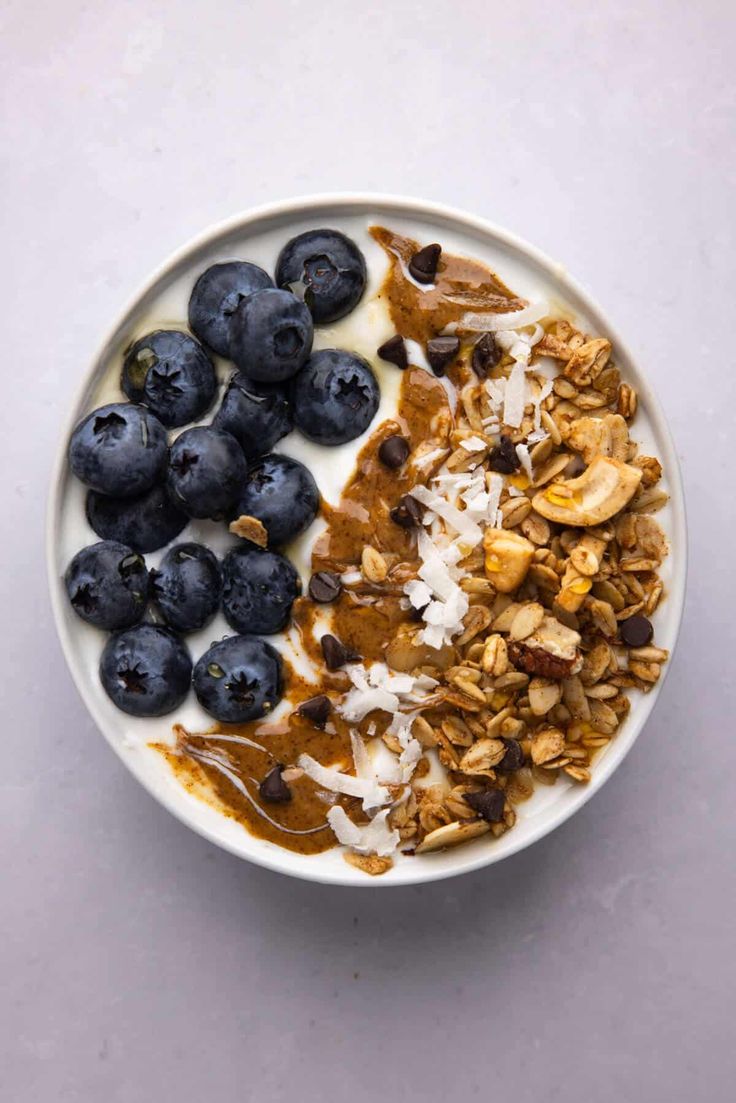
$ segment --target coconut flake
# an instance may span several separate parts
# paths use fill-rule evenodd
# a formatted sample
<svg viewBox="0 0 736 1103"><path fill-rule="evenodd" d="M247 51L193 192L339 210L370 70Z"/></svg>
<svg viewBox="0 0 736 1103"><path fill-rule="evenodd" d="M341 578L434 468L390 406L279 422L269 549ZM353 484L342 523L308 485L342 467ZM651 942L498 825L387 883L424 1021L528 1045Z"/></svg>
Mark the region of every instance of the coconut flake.
<svg viewBox="0 0 736 1103"><path fill-rule="evenodd" d="M352 821L341 806L336 805L327 812L327 819L339 843L363 853L375 853L381 856L391 855L397 849L400 839L398 831L389 827L388 822L389 809L379 812L367 825L359 826Z"/></svg>
<svg viewBox="0 0 736 1103"><path fill-rule="evenodd" d="M356 584L362 581L362 576L360 571L345 571L340 577L341 581L344 585L351 585Z"/></svg>
<svg viewBox="0 0 736 1103"><path fill-rule="evenodd" d="M460 441L460 446L464 449L470 452L478 452L486 449L488 446L486 442L477 436L474 435Z"/></svg>
<svg viewBox="0 0 736 1103"><path fill-rule="evenodd" d="M485 332L492 331L501 331L520 328L538 322L549 314L549 305L543 301L531 304L521 310L504 313L466 313L458 324L459 328Z"/></svg>
<svg viewBox="0 0 736 1103"><path fill-rule="evenodd" d="M354 688L349 691L337 707L341 715L350 722L360 722L370 711L379 710L395 715L400 711L403 699L408 699L414 702L423 700L416 692L429 687L424 677L416 678L412 675L391 672L385 663L376 662L368 670L360 663L352 664L346 669ZM430 686L436 684L430 678Z"/></svg>
<svg viewBox="0 0 736 1103"><path fill-rule="evenodd" d="M412 462L415 467L420 469L431 464L433 462L440 457L446 455L446 450L437 448L432 450L421 456L412 458Z"/></svg>
<svg viewBox="0 0 736 1103"><path fill-rule="evenodd" d="M438 548L433 542L428 535L420 530L418 534L418 550L422 563L418 571L419 576L428 586L435 597L445 601L450 599L457 588L446 563Z"/></svg>
<svg viewBox="0 0 736 1103"><path fill-rule="evenodd" d="M476 522L463 511L459 510L438 493L422 486L415 486L411 493L414 498L444 520L448 524L468 542L473 546L482 540L482 533Z"/></svg>
<svg viewBox="0 0 736 1103"><path fill-rule="evenodd" d="M351 747L355 769L356 777L371 781L377 780L365 745L359 733L354 728L350 728L350 733Z"/></svg>
<svg viewBox="0 0 736 1103"><path fill-rule="evenodd" d="M504 481L503 476L497 473L489 473L487 477L488 496L487 517L487 523L492 527L500 527L500 522L498 516L500 499L504 486Z"/></svg>
<svg viewBox="0 0 736 1103"><path fill-rule="evenodd" d="M516 454L526 474L531 482L533 478L532 469L532 464L529 450L526 444L520 443L515 446Z"/></svg>
<svg viewBox="0 0 736 1103"><path fill-rule="evenodd" d="M413 608L418 609L423 608L431 600L432 594L426 583L420 580L413 580L405 584L404 591L408 596L410 604Z"/></svg>
<svg viewBox="0 0 736 1103"><path fill-rule="evenodd" d="M548 379L540 387L536 395L532 395L531 400L533 405L534 419L534 428L535 432L541 432L541 404L549 395L553 388L553 380ZM527 439L531 441L531 433Z"/></svg>
<svg viewBox="0 0 736 1103"><path fill-rule="evenodd" d="M325 767L307 753L301 753L297 763L311 779L324 788L330 791L360 798L365 808L377 808L391 800L389 791L374 780L345 774L333 767Z"/></svg>
<svg viewBox="0 0 736 1103"><path fill-rule="evenodd" d="M523 420L527 388L524 364L517 362L512 369L505 388L503 421L508 426L518 428Z"/></svg>

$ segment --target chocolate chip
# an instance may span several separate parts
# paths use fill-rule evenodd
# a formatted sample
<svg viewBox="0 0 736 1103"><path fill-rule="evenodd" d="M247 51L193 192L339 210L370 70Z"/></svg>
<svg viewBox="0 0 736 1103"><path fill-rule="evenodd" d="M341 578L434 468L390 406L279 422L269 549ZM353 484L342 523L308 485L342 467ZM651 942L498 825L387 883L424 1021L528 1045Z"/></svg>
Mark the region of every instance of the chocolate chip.
<svg viewBox="0 0 736 1103"><path fill-rule="evenodd" d="M628 647L640 647L648 645L653 637L653 627L650 621L644 616L636 614L620 622L619 629L622 642Z"/></svg>
<svg viewBox="0 0 736 1103"><path fill-rule="evenodd" d="M407 494L401 497L397 505L390 512L390 517L393 522L403 528L407 529L412 528L420 524L423 518L424 510L420 503L410 495Z"/></svg>
<svg viewBox="0 0 736 1103"><path fill-rule="evenodd" d="M349 648L334 636L330 634L322 635L320 642L323 655L328 670L332 671L336 671L349 662L359 661L361 656Z"/></svg>
<svg viewBox="0 0 736 1103"><path fill-rule="evenodd" d="M502 357L502 352L493 333L489 333L483 335L475 344L472 356L472 367L477 376L484 379L489 373L500 361Z"/></svg>
<svg viewBox="0 0 736 1103"><path fill-rule="evenodd" d="M308 587L308 592L313 601L320 603L329 603L335 601L342 591L342 583L340 577L336 573L328 571L319 571L311 576Z"/></svg>
<svg viewBox="0 0 736 1103"><path fill-rule="evenodd" d="M397 334L384 343L378 348L377 353L380 358L388 362L393 364L402 370L406 369L408 365L408 356L404 340L401 336Z"/></svg>
<svg viewBox="0 0 736 1103"><path fill-rule="evenodd" d="M459 337L451 336L442 336L431 339L426 347L428 363L437 377L444 375L446 367L456 356L460 347Z"/></svg>
<svg viewBox="0 0 736 1103"><path fill-rule="evenodd" d="M409 263L409 272L418 283L433 284L441 253L441 245L434 243L424 247L414 254Z"/></svg>
<svg viewBox="0 0 736 1103"><path fill-rule="evenodd" d="M259 794L262 800L269 803L288 803L292 798L291 792L281 776L282 771L285 767L281 764L277 764L264 778L259 785Z"/></svg>
<svg viewBox="0 0 736 1103"><path fill-rule="evenodd" d="M524 762L524 755L520 744L517 740L510 738L502 737L502 741L506 749L503 759L495 767L496 771L502 773L511 773L521 768Z"/></svg>
<svg viewBox="0 0 736 1103"><path fill-rule="evenodd" d="M505 799L504 794L501 790L490 789L485 791L471 792L462 794L464 801L485 820L490 823L500 822L503 818Z"/></svg>
<svg viewBox="0 0 736 1103"><path fill-rule="evenodd" d="M331 699L325 695L320 695L304 701L297 708L297 713L307 719L315 726L321 729L325 726L332 707Z"/></svg>
<svg viewBox="0 0 736 1103"><path fill-rule="evenodd" d="M489 454L489 465L491 469L497 472L505 474L511 474L518 470L520 466L520 461L515 449L514 445L510 438L502 435L499 444L493 447Z"/></svg>
<svg viewBox="0 0 736 1103"><path fill-rule="evenodd" d="M378 456L381 462L387 467L391 469L396 469L402 466L408 457L410 450L408 441L403 437L399 435L393 435L384 439L378 449Z"/></svg>

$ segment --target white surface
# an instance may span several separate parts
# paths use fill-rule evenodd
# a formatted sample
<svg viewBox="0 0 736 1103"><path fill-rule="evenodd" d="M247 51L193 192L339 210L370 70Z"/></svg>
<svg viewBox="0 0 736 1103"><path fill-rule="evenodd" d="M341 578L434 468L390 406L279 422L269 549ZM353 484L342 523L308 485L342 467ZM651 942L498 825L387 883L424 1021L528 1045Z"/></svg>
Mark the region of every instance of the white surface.
<svg viewBox="0 0 736 1103"><path fill-rule="evenodd" d="M374 1100L377 1070L396 1099L500 1097L526 1102L730 1100L736 1064L732 1042L733 1002L733 580L734 506L730 482L734 388L729 336L734 294L733 8L719 0L554 4L533 0L518 9L485 0L385 4L252 2L84 4L15 2L0 9L2 124L3 481L5 496L3 575L3 829L1 1097L22 1103L146 1103L160 1096L187 1103L221 1096L310 1103L328 1094ZM149 799L102 743L70 684L52 628L43 567L43 500L59 429L80 373L120 305L157 262L204 225L255 203L330 187L412 192L474 210L536 242L590 287L628 339L663 400L683 462L691 533L690 592L679 651L655 715L618 774L576 818L531 850L492 869L443 885L373 894L298 884L247 866L195 837Z"/></svg>
<svg viewBox="0 0 736 1103"><path fill-rule="evenodd" d="M673 652L682 612L686 565L684 509L677 460L658 402L612 324L559 267L531 247L468 216L408 200L352 197L304 200L247 214L206 232L158 269L112 326L84 376L65 434L96 405L120 399L119 378L123 350L150 330L184 321L191 286L208 265L229 256L244 257L271 269L286 239L308 228L328 224L348 234L366 254L369 276L368 297L350 316L326 330L317 329L316 345L352 348L372 362L382 389L381 404L370 430L397 413L397 371L377 358L375 350L391 332L384 307L369 298L380 284L388 264L367 233L372 223L384 224L417 241L439 238L447 252L480 258L524 299L553 302L585 332L609 336L622 377L638 390L639 407L633 432L643 455L657 455L667 472L661 483L671 499L657 517L672 547L660 573L668 596L653 618L657 645ZM397 855L392 870L375 881L345 863L338 848L317 856L299 856L254 836L179 785L165 761L147 743L171 741L173 721L197 731L211 723L192 693L175 713L157 720L128 718L111 704L99 682L98 663L106 635L81 622L69 605L62 579L71 556L96 538L84 515L84 490L69 470L64 447L60 449L51 497L47 533L49 573L58 627L74 679L96 723L131 771L167 808L206 838L268 868L319 881L373 889L429 881L479 868L511 855L548 833L582 806L611 775L628 752L655 704L663 682L647 695L631 694L631 711L615 740L600 756L589 785L582 787L563 779L551 788L538 787L533 798L519 808L516 828L498 841L486 837L473 844L417 859ZM295 431L277 445L307 463L320 486L335 467L343 476L331 482L330 497L352 471L361 440L333 449L318 448ZM193 523L178 538L201 539L220 552L236 542L221 525ZM229 632L223 618L186 640L196 662L212 641ZM288 661L309 662L294 632L273 639ZM299 555L287 548L307 584L310 530L299 539ZM155 566L163 552L147 557ZM273 717L288 709L284 700ZM233 372L222 364L222 379Z"/></svg>

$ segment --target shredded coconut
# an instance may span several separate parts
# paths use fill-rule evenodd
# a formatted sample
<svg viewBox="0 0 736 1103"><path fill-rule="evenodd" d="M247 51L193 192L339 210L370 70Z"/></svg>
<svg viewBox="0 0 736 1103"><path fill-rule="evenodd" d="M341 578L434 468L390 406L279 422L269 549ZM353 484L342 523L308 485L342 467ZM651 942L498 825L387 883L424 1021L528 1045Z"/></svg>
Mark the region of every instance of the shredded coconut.
<svg viewBox="0 0 736 1103"><path fill-rule="evenodd" d="M460 322L461 328L484 332L514 329L535 323L547 316L550 308L546 302L541 301L529 305L521 310L504 313L465 313Z"/></svg>
<svg viewBox="0 0 736 1103"><path fill-rule="evenodd" d="M381 856L391 855L397 848L400 840L398 831L389 827L388 822L389 809L379 812L367 825L361 826L354 824L341 806L336 805L327 812L327 819L338 841L362 853L375 853Z"/></svg>
<svg viewBox="0 0 736 1103"><path fill-rule="evenodd" d="M299 756L298 764L311 779L321 786L330 791L360 798L365 808L379 808L390 800L390 792L374 780L357 777L343 773L335 768L323 766L310 755L304 753Z"/></svg>
<svg viewBox="0 0 736 1103"><path fill-rule="evenodd" d="M527 386L525 368L522 362L517 361L514 365L507 381L504 396L504 405L503 420L505 424L511 427L518 428L522 423L526 401Z"/></svg>
<svg viewBox="0 0 736 1103"><path fill-rule="evenodd" d="M527 445L523 443L518 443L515 448L516 453L524 471L531 482L533 478L531 457Z"/></svg>
<svg viewBox="0 0 736 1103"><path fill-rule="evenodd" d="M464 449L470 452L476 452L484 450L488 447L487 443L479 437L475 435L460 441L460 446Z"/></svg>

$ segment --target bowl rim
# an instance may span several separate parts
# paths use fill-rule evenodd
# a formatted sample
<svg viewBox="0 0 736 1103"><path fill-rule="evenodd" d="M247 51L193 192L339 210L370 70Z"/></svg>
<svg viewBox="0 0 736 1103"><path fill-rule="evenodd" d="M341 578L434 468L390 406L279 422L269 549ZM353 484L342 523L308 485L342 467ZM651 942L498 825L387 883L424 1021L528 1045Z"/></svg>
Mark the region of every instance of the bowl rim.
<svg viewBox="0 0 736 1103"><path fill-rule="evenodd" d="M560 827L598 792L623 762L642 731L667 680L682 624L688 569L687 523L681 467L670 428L656 394L630 349L599 304L579 282L569 275L564 266L524 239L489 220L443 203L390 193L341 191L309 194L253 206L205 228L169 255L134 291L106 329L75 390L58 438L47 500L45 544L47 573L53 617L64 659L82 701L109 746L142 786L179 821L210 842L240 858L275 872L315 883L364 888L391 888L442 880L479 870L517 854ZM407 864L399 878L355 877L356 871L346 864L344 876L305 861L297 868L287 868L292 852L276 847L263 853L248 853L190 816L186 805L175 800L174 794L157 788L110 734L72 659L74 647L63 617L62 590L56 564L55 541L67 468L67 444L97 368L127 318L159 282L196 253L226 237L272 219L305 217L331 206L340 215L392 209L400 215L449 223L467 232L487 237L532 263L576 297L633 368L639 389L645 393L647 416L664 445L672 509L672 542L679 546L667 599L675 609L670 659L656 687L640 701L636 716L629 719L615 743L618 754L604 756L587 785L576 790L575 798L517 840L512 839L501 854L494 847L471 849L470 856L449 869L429 862ZM459 848L456 855L468 854L467 848Z"/></svg>

